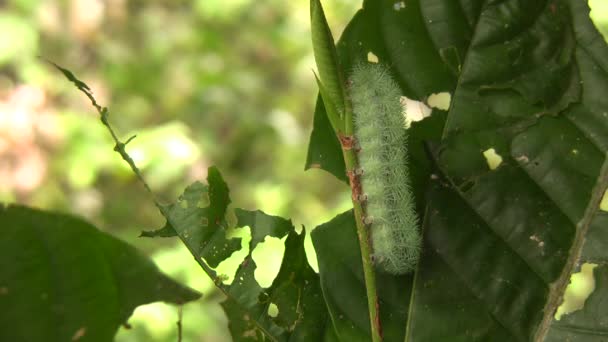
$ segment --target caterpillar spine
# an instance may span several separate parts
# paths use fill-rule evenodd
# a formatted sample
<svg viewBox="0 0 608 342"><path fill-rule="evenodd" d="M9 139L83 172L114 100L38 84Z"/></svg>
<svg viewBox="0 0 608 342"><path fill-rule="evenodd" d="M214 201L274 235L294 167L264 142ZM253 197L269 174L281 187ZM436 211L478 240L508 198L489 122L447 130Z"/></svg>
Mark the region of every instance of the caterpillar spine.
<svg viewBox="0 0 608 342"><path fill-rule="evenodd" d="M371 221L370 227L374 261L379 269L392 274L403 274L411 272L418 263L422 243L418 225L418 220L415 209L415 200L410 187L407 152L407 132L400 102L401 91L399 87L390 75L387 67L381 64L364 63L355 66L350 79L350 93L354 115L354 134L359 144L360 149L358 153L359 165L363 172L360 176L361 187L365 197L366 221Z"/></svg>

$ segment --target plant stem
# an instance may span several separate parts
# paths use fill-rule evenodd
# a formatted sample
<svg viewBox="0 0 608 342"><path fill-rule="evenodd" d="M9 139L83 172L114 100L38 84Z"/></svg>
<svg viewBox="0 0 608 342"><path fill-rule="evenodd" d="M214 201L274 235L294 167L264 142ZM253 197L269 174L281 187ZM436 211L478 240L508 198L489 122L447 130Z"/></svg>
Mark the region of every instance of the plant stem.
<svg viewBox="0 0 608 342"><path fill-rule="evenodd" d="M178 314L177 329L178 337L177 341L180 342L182 342L182 329L183 311L183 305L179 305L178 310Z"/></svg>
<svg viewBox="0 0 608 342"><path fill-rule="evenodd" d="M344 124L345 136L338 136L342 146L346 169L350 184L357 232L360 247L365 284L368 303L368 308L371 327L371 336L373 342L382 342L382 331L379 313L379 304L376 287L376 281L375 272L371 256L372 251L369 232L363 221L364 213L360 200L361 190L360 176L356 172L358 164L356 150L356 141L354 141L353 130L352 108L349 101L346 101Z"/></svg>

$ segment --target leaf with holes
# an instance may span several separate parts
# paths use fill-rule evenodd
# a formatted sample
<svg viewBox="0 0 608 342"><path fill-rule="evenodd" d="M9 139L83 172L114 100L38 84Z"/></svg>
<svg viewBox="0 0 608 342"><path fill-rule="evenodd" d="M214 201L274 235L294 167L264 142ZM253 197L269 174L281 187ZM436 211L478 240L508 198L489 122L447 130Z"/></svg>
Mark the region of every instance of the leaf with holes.
<svg viewBox="0 0 608 342"><path fill-rule="evenodd" d="M309 266L304 249L304 232L298 234L290 220L256 211L234 209L237 223L231 227L226 218L227 211L230 200L227 186L216 168L211 166L208 172L207 185L197 182L186 188L178 202L161 208L168 222L163 229L155 232L144 232L143 236L171 236L173 231L181 239L206 273L213 278L217 286L227 297L226 301L222 304L226 313L231 320L230 329L235 340L255 339L260 336L265 336L278 341L310 341L323 336L327 322L327 314L320 288L318 276ZM257 265L252 256L254 249L268 237L285 238L285 252L279 272L269 288L262 288L253 275L257 267L265 267L265 265ZM218 273L213 269L241 247L240 238L229 238L229 230L249 226L251 233L251 239L249 243L249 252L238 268L230 284L225 284L226 276ZM272 313L272 307L276 312Z"/></svg>
<svg viewBox="0 0 608 342"><path fill-rule="evenodd" d="M200 294L177 283L160 272L150 260L131 246L107 234L101 232L86 222L72 216L41 211L20 206L0 207L0 305L0 341L110 341L121 324L125 323L137 306L157 301L183 303L199 298Z"/></svg>
<svg viewBox="0 0 608 342"><path fill-rule="evenodd" d="M590 21L586 2L573 1L505 1L464 7L452 2L422 3L421 14L438 48L454 47L463 62L441 144L433 148L433 156L445 180L436 182L430 191L424 230L426 243L413 291L407 335L410 341L444 340L541 341L602 340L608 330L608 306L600 304L607 299L608 285L605 281L608 272L607 233L608 214L599 208L608 184L608 101L608 48ZM596 288L579 311L555 317L573 273L586 264L596 264L591 281ZM429 329L432 320L440 320L446 324Z"/></svg>
<svg viewBox="0 0 608 342"><path fill-rule="evenodd" d="M406 330L406 341L525 341L602 340L608 332L608 283L608 242L606 210L608 178L608 99L608 47L591 23L586 2L577 0L526 1L413 1L366 1L349 24L338 43L337 52L344 74L358 61L376 58L389 66L405 97L425 101L430 94L442 92L453 94L447 116L438 116L435 109L430 118L414 124L410 130L413 182L420 214L424 213L424 250L414 280ZM323 104L318 101L306 167L319 167L344 180L344 167L337 162L342 156L325 116ZM592 290L579 310L555 316L572 275L582 268L589 269ZM347 334L349 323L357 322L360 309L341 307L347 322L334 322L334 328ZM326 301L331 302L342 287L323 280L328 278L320 265L320 276ZM323 240L336 240L344 232L327 232ZM428 162L421 141L427 141ZM329 304L330 313L338 311ZM350 286L362 286L353 280Z"/></svg>

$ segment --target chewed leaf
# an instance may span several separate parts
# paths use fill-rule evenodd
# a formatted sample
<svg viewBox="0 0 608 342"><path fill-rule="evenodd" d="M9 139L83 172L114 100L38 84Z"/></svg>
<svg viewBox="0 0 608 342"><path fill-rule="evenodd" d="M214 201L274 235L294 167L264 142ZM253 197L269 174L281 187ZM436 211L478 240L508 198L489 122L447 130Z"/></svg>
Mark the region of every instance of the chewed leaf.
<svg viewBox="0 0 608 342"><path fill-rule="evenodd" d="M227 258L234 252L240 248L240 238L231 239L227 237L227 223L225 219L225 214L230 201L228 189L219 172L215 167L210 167L208 175L208 187L197 181L188 187L177 203L161 207L162 214L167 218L167 224L160 230L142 233L142 236L150 237L159 236L172 236L172 230L189 245L198 258L202 258L210 267L217 267L219 263ZM199 204L208 201L210 206L200 208Z"/></svg>
<svg viewBox="0 0 608 342"><path fill-rule="evenodd" d="M304 233L298 234L290 220L256 211L234 209L237 222L234 227L230 227L226 218L227 208L230 201L228 188L221 175L215 167L210 167L208 173L207 185L197 182L187 187L178 202L161 208L167 220L165 227L157 231L143 234L154 236L170 235L173 230L188 248L205 272L214 279L216 286L229 298L222 304L231 321L230 328L235 340L245 340L266 335L273 340L281 341L306 337L310 340L319 339L325 333L318 327L324 327L327 322L326 309L322 299L318 276L309 266L304 249ZM251 254L257 245L264 241L266 237L285 238L285 252L279 272L269 288L265 289L256 281L254 273L258 266ZM217 274L214 268L241 248L240 238L230 238L229 229L237 229L249 226L252 235L249 251L229 284L224 284L224 275ZM273 316L268 315L270 307Z"/></svg>
<svg viewBox="0 0 608 342"><path fill-rule="evenodd" d="M156 230L148 231L143 231L140 233L140 237L173 237L177 235L177 234L174 229L169 222L168 222L161 228Z"/></svg>
<svg viewBox="0 0 608 342"><path fill-rule="evenodd" d="M294 229L293 225L291 221L277 216L268 215L259 210L254 211L250 211L236 208L235 212L238 222L238 227L242 227L249 226L251 229L252 239L250 242L250 250L253 251L257 244L263 241L267 236L271 237L280 238L285 236Z"/></svg>

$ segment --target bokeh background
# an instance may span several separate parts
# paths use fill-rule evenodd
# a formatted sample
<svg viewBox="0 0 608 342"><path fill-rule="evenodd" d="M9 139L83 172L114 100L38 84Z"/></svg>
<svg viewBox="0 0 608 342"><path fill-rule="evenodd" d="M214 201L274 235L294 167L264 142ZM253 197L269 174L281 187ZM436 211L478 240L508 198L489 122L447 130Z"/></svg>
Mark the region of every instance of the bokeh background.
<svg viewBox="0 0 608 342"><path fill-rule="evenodd" d="M148 195L113 149L113 144L87 99L38 55L73 71L91 87L100 103L110 108L110 121L123 139L138 134L127 148L155 192L168 201L175 199L187 184L206 177L207 166L218 165L229 185L234 206L292 218L295 224L312 228L351 206L346 187L321 170L303 171L317 85L311 70L315 69L310 40L308 1L249 0L0 0L0 202L14 202L83 216L102 229L125 240L152 257L165 272L204 293L203 299L183 307L184 341L230 341L226 318L218 304L223 298L177 239L138 239L140 230L158 228L164 223ZM131 329L120 328L116 341L177 341L177 307L159 303L139 307L130 321ZM262 285L269 285L280 266L282 242L269 239L253 253L257 264L262 266L255 276ZM325 0L324 7L336 38L362 2L355 0ZM592 16L604 34L608 37L608 0L591 0ZM229 273L242 259L245 249L219 267ZM248 235L242 232L244 246Z"/></svg>

